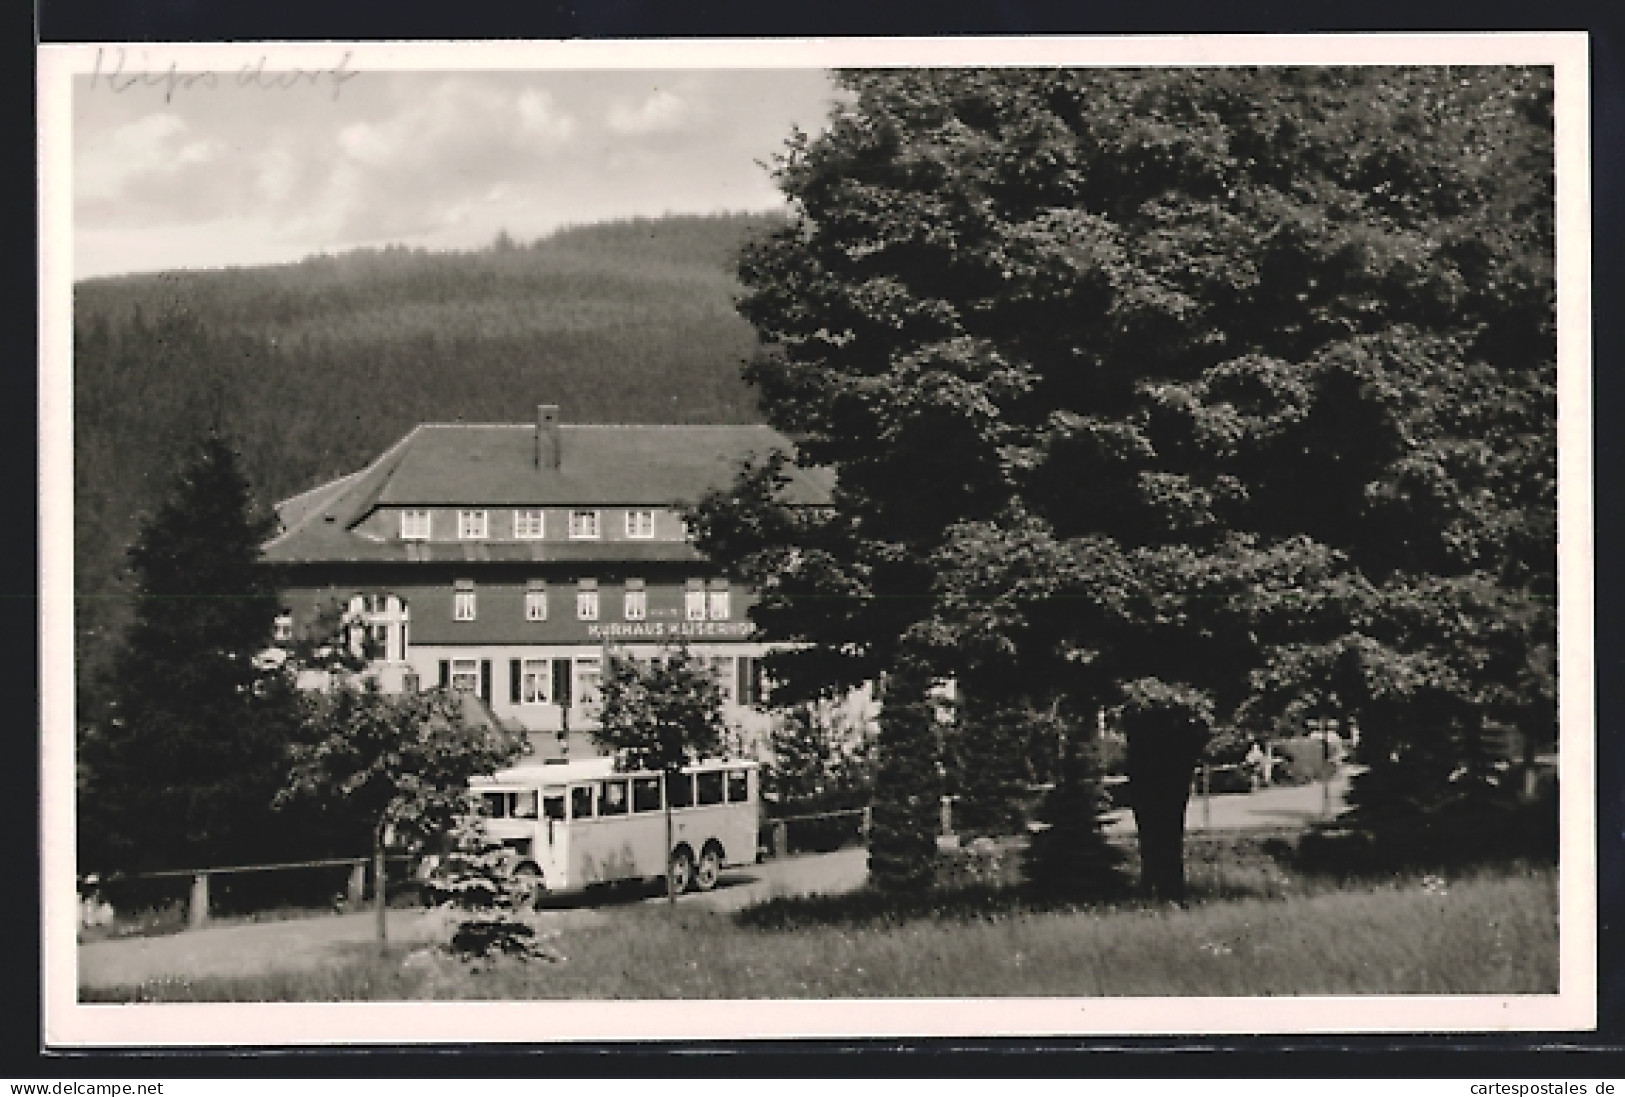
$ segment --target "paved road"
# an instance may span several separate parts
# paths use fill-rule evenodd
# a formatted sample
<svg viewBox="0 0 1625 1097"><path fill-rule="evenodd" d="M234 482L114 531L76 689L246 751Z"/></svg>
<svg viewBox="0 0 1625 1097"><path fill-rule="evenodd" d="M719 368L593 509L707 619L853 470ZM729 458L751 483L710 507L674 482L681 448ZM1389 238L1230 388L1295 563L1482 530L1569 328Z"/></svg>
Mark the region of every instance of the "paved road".
<svg viewBox="0 0 1625 1097"><path fill-rule="evenodd" d="M1186 829L1192 831L1208 829L1221 830L1272 827L1305 827L1327 818L1327 793L1320 782L1308 785L1276 787L1250 793L1213 794L1205 805L1203 796L1193 796L1187 808ZM1352 770L1347 768L1330 782L1329 811L1334 815L1342 811ZM1126 808L1111 812L1107 829L1110 834L1125 834L1134 832L1133 816Z"/></svg>
<svg viewBox="0 0 1625 1097"><path fill-rule="evenodd" d="M222 924L166 936L113 939L81 944L78 949L79 983L86 986L130 985L156 979L262 974L274 970L308 970L330 964L367 947L375 932L375 916L371 911L273 922ZM778 895L841 892L862 885L866 875L866 850L852 849L826 855L801 856L726 871L713 893L684 895L679 902L726 912ZM619 907L642 902L666 902L657 887L596 893L587 897L563 897L535 916L543 929L602 923ZM442 910L402 909L388 912L388 932L391 942L424 942L446 940L451 914Z"/></svg>
<svg viewBox="0 0 1625 1097"><path fill-rule="evenodd" d="M162 937L115 939L82 944L78 950L80 985L136 984L150 979L253 974L320 967L367 946L374 932L374 915L369 912L274 922L219 925ZM843 892L861 886L866 876L866 851L860 848L822 855L799 856L726 871L714 893L682 896L681 903L727 912L778 895ZM1213 796L1205 809L1200 797L1193 798L1186 817L1190 830L1307 825L1323 818L1323 791L1319 784ZM537 915L544 928L594 924L609 918L617 908L633 903L666 901L647 889L562 899ZM391 910L388 929L392 942L444 941L448 931L446 911ZM1107 830L1119 834L1133 833L1133 820L1127 811L1113 812ZM1332 808L1339 811L1348 782L1345 775L1332 783Z"/></svg>

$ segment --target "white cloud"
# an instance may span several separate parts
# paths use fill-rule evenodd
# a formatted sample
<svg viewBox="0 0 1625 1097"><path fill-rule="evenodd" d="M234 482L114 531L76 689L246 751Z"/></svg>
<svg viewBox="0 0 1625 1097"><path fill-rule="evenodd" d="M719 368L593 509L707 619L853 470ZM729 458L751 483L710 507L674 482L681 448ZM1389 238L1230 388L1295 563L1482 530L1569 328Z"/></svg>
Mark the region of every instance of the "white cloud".
<svg viewBox="0 0 1625 1097"><path fill-rule="evenodd" d="M275 146L259 154L255 159L254 185L256 194L266 202L276 204L288 199L294 192L302 174L301 162L286 147Z"/></svg>
<svg viewBox="0 0 1625 1097"><path fill-rule="evenodd" d="M114 202L136 186L173 177L214 160L222 150L221 142L209 139L187 139L189 128L186 122L175 114L159 112L145 116L112 130L86 147L76 162L75 187L77 199L88 202Z"/></svg>
<svg viewBox="0 0 1625 1097"><path fill-rule="evenodd" d="M300 210L300 221L332 233L335 239L360 241L423 233L460 222L493 184L530 176L576 137L577 123L548 90L532 86L495 85L461 76L444 78L383 117L342 127L334 138L338 155L326 173L326 180L313 202Z"/></svg>
<svg viewBox="0 0 1625 1097"><path fill-rule="evenodd" d="M612 105L605 120L612 131L626 135L637 135L677 130L687 122L692 113L689 103L669 90L657 88L640 103L635 105L623 102Z"/></svg>
<svg viewBox="0 0 1625 1097"><path fill-rule="evenodd" d="M551 94L544 90L527 89L518 96L516 106L522 130L528 136L546 141L564 142L574 135L576 128L574 119L558 109Z"/></svg>

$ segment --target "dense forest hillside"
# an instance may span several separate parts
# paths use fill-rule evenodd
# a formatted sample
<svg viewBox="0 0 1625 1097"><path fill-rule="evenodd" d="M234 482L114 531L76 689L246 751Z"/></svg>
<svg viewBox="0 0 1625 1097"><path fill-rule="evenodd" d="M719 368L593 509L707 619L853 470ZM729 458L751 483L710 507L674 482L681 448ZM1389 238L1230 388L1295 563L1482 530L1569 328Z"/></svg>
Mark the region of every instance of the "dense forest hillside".
<svg viewBox="0 0 1625 1097"><path fill-rule="evenodd" d="M124 550L167 486L180 448L213 423L237 439L255 495L264 506L363 465L420 421L527 421L540 401L560 404L566 422L760 422L753 392L739 377L755 337L733 308L735 258L745 239L776 224L767 214L634 220L569 229L525 245L502 236L483 252L435 253L398 247L319 257L281 266L129 276L82 282L75 287L75 549L79 677L88 682L104 663L124 623Z"/></svg>

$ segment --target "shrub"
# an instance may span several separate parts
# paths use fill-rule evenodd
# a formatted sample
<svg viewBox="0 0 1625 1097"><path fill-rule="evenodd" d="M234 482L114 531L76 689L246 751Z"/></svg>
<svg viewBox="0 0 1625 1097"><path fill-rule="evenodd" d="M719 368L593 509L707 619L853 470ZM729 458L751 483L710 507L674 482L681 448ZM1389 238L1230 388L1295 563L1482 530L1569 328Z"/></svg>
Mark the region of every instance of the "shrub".
<svg viewBox="0 0 1625 1097"><path fill-rule="evenodd" d="M870 878L878 890L895 893L928 891L933 879L937 829L939 825L941 784L937 770L938 755L934 711L928 696L930 677L923 667L905 662L889 682L885 704L879 719L879 758L869 855Z"/></svg>
<svg viewBox="0 0 1625 1097"><path fill-rule="evenodd" d="M452 833L454 848L441 864L433 885L462 916L449 942L450 952L465 960L478 961L506 955L528 960L534 958L558 959L558 955L540 943L533 927L517 917L517 911L535 900L532 885L516 876L514 853L486 834L481 814L470 805L470 810L458 819Z"/></svg>
<svg viewBox="0 0 1625 1097"><path fill-rule="evenodd" d="M1073 900L1118 895L1126 889L1127 880L1122 870L1125 855L1105 836L1103 814L1107 803L1099 781L1099 756L1089 745L1063 749L1059 779L1040 807L1040 820L1048 825L1034 834L1026 857L1025 874L1032 890L1042 895Z"/></svg>

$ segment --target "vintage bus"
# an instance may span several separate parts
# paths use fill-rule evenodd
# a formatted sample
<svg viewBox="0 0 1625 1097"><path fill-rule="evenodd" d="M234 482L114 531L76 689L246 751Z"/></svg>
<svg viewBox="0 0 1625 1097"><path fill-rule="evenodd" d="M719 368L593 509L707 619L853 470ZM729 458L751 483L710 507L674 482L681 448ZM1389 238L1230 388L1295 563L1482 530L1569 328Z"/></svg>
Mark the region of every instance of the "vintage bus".
<svg viewBox="0 0 1625 1097"><path fill-rule="evenodd" d="M676 891L707 891L715 887L725 867L754 863L758 846L760 800L758 764L747 760L723 760L692 765L667 783L658 772L616 772L609 757L577 761L521 766L470 781L487 808L486 832L517 852L517 873L533 878L539 890L559 893L622 880L664 877L669 856ZM671 844L667 850L664 809L668 798L672 808Z"/></svg>

